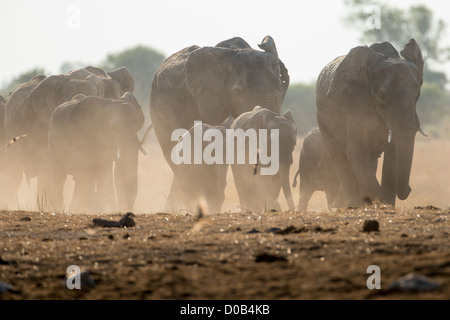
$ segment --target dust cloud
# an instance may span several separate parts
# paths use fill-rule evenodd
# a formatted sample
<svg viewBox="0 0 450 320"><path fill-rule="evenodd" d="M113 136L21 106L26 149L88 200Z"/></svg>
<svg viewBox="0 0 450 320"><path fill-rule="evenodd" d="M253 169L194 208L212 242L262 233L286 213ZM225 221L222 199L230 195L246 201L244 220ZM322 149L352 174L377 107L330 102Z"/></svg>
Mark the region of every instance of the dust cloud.
<svg viewBox="0 0 450 320"><path fill-rule="evenodd" d="M397 200L396 207L410 209L415 207L432 205L441 208L450 208L450 141L417 136L410 182L412 191L408 199L404 201ZM172 177L172 173L162 154L154 133L151 132L144 147L148 155L139 154L139 189L133 213L152 213L165 212L173 214L177 214L186 212L181 206L169 203L169 208L165 210L166 203L170 188ZM37 194L36 179L31 179L29 186L24 179L20 187L14 206L9 208L1 208L11 210L38 211L42 204L43 199ZM236 212L240 211L238 195L234 186L232 173L229 167L225 195L225 201L222 207L222 212ZM319 212L328 210L324 192L319 191L314 194L309 203L308 210ZM294 163L291 167L291 182L298 169L298 164L303 138L299 138L293 154ZM69 207L74 185L73 179L69 175L65 185L64 198L65 208ZM295 203L297 206L299 195L298 186L292 189ZM281 191L279 201L282 208L288 208ZM378 177L381 178L381 156L379 168ZM106 209L104 213L111 213Z"/></svg>

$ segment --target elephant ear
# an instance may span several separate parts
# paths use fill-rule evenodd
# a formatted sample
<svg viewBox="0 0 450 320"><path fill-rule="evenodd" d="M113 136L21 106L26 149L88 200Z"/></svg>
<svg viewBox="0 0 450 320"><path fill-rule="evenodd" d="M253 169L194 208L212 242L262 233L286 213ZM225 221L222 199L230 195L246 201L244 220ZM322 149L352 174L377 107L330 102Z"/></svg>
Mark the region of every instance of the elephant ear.
<svg viewBox="0 0 450 320"><path fill-rule="evenodd" d="M384 42L380 43L376 43L372 44L369 48L379 53L384 55L389 58L400 58L398 51L397 51L391 43L387 42Z"/></svg>
<svg viewBox="0 0 450 320"><path fill-rule="evenodd" d="M122 68L115 69L114 71L108 72L112 80L113 79L120 83L120 96L121 96L127 92L129 92L133 93L135 84L133 76L131 72L125 67L120 67Z"/></svg>
<svg viewBox="0 0 450 320"><path fill-rule="evenodd" d="M289 110L287 110L283 115L283 117L291 121L291 122L295 122L291 111Z"/></svg>
<svg viewBox="0 0 450 320"><path fill-rule="evenodd" d="M107 75L104 70L101 69L93 66L88 66L84 68L84 69L93 74L99 77L102 77L107 78Z"/></svg>
<svg viewBox="0 0 450 320"><path fill-rule="evenodd" d="M416 39L410 39L408 43L404 46L404 48L401 52L401 54L406 60L411 62L415 64L419 72L418 77L418 82L419 82L421 86L423 82L423 76L424 62L420 48L415 40Z"/></svg>
<svg viewBox="0 0 450 320"><path fill-rule="evenodd" d="M247 49L252 49L248 43L243 39L239 37L235 37L230 39L222 41L223 42L218 43L215 47L219 47L232 49L236 50Z"/></svg>
<svg viewBox="0 0 450 320"><path fill-rule="evenodd" d="M184 72L185 72L186 86L191 93L196 104L201 117L205 122L211 125L218 125L230 115L231 104L225 84L226 72L223 67L224 61L234 55L235 51L230 49L214 47L204 47L192 52L187 59Z"/></svg>
<svg viewBox="0 0 450 320"><path fill-rule="evenodd" d="M137 130L140 130L143 126L145 122L145 117L143 113L142 108L137 100L133 94L129 92L127 92L120 98L127 101L133 106L134 114L136 118Z"/></svg>
<svg viewBox="0 0 450 320"><path fill-rule="evenodd" d="M385 55L376 52L368 47L360 46L353 49L342 59L335 72L327 93L327 98L343 107L348 115L351 115L349 119L358 124L367 128L372 128L377 122L372 120L377 118L376 108L374 103L369 97L371 97L371 81L372 71L378 63L386 59Z"/></svg>
<svg viewBox="0 0 450 320"><path fill-rule="evenodd" d="M227 119L223 122L222 121L221 126L227 129L230 129L232 124L234 121L235 120L233 116L231 115L229 115Z"/></svg>
<svg viewBox="0 0 450 320"><path fill-rule="evenodd" d="M283 101L285 96L285 95L289 87L290 81L290 77L288 73L288 71L284 64L281 60L279 60L280 74L280 79L282 83L283 93Z"/></svg>
<svg viewBox="0 0 450 320"><path fill-rule="evenodd" d="M278 54L276 46L274 39L270 36L268 34L263 40L261 44L258 44L259 48L260 48L266 52L271 53L278 57ZM279 59L280 74L280 78L282 82L284 93L286 92L289 86L290 79L287 68L285 67L284 63L280 60Z"/></svg>
<svg viewBox="0 0 450 320"><path fill-rule="evenodd" d="M357 93L359 90L368 88L370 80L370 69L380 61L386 58L385 56L365 46L360 46L352 49L342 60L336 70L327 94L328 98L335 100L343 99L347 100L353 92Z"/></svg>
<svg viewBox="0 0 450 320"><path fill-rule="evenodd" d="M259 47L266 52L268 52L272 53L278 57L278 54L276 46L274 39L270 36L268 34L263 40L261 44L258 44Z"/></svg>

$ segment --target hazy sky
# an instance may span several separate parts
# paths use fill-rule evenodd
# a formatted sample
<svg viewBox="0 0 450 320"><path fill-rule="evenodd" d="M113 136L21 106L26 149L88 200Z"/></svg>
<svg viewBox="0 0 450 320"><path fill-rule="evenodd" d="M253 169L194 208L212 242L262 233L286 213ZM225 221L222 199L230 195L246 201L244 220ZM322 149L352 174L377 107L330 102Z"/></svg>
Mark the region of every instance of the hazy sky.
<svg viewBox="0 0 450 320"><path fill-rule="evenodd" d="M313 1L293 0L232 0L222 1L200 0L120 0L52 0L20 0L10 1L0 0L0 31L2 43L0 53L0 85L21 73L35 67L41 67L52 73L58 73L62 63L68 61L78 61L88 64L98 64L110 53L115 53L139 44L151 46L167 56L189 45L212 46L223 40L239 35L256 48L265 35L271 35L275 39L280 57L288 67L292 82L313 82L324 65L336 57L348 52L350 48L361 44L358 40L360 32L343 26L343 18L346 13L342 0L317 0ZM446 0L427 0L425 4L447 23L450 33L450 2ZM394 5L403 6L425 2L416 0L389 1Z"/></svg>

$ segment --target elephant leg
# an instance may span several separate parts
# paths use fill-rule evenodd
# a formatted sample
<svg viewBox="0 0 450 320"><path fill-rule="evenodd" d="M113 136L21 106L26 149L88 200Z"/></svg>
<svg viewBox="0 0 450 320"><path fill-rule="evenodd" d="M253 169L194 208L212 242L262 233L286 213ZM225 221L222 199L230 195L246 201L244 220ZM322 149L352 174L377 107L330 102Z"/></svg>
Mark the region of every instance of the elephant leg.
<svg viewBox="0 0 450 320"><path fill-rule="evenodd" d="M9 165L7 170L5 170L1 185L1 205L2 205L8 208L16 208L18 200L18 191L22 182L23 178L23 174L22 170L15 165Z"/></svg>
<svg viewBox="0 0 450 320"><path fill-rule="evenodd" d="M339 194L338 196L339 191L339 187L331 186L326 186L325 188L325 192L327 200L327 205L328 211L332 210L333 206L333 204L340 205L341 205L342 199L340 199L338 198L342 196Z"/></svg>
<svg viewBox="0 0 450 320"><path fill-rule="evenodd" d="M183 203L185 209L193 212L197 212L199 204L200 199L202 195L202 184L206 185L211 189L210 182L207 178L203 175L200 169L199 165L179 165L177 172L178 181L181 192L182 201L176 203ZM171 198L169 198L168 201L169 202ZM173 202L172 205L176 205ZM206 210L208 208L202 208ZM175 182L173 180L172 184Z"/></svg>
<svg viewBox="0 0 450 320"><path fill-rule="evenodd" d="M281 207L278 201L281 189L281 186L279 174L272 176L260 176L257 180L256 184L259 190L256 195L258 196L258 209L263 209L269 211L274 210L281 211Z"/></svg>
<svg viewBox="0 0 450 320"><path fill-rule="evenodd" d="M72 200L69 211L73 213L80 212L85 212L89 213L92 212L92 197L94 193L95 187L95 181L92 176L88 176L87 174L83 173L79 175L74 175L75 185L74 192Z"/></svg>
<svg viewBox="0 0 450 320"><path fill-rule="evenodd" d="M172 181L170 189L165 206L165 211L171 211L176 210L177 206L179 206L184 202L183 199L182 189L180 183L176 178L174 174Z"/></svg>
<svg viewBox="0 0 450 320"><path fill-rule="evenodd" d="M384 154L382 175L381 190L381 198L380 200L395 207L397 189L396 174L396 158L395 153L396 153L394 141L387 146Z"/></svg>
<svg viewBox="0 0 450 320"><path fill-rule="evenodd" d="M380 185L376 177L376 174L378 162L377 158L373 158L371 150L371 141L367 136L367 132L358 127L350 127L347 147L347 155L350 163L355 173L359 188L359 200L362 204L365 202L371 202L380 196L381 190Z"/></svg>
<svg viewBox="0 0 450 320"><path fill-rule="evenodd" d="M315 191L311 188L302 185L300 187L299 203L297 207L297 210L300 211L307 211L308 204L314 192Z"/></svg>
<svg viewBox="0 0 450 320"><path fill-rule="evenodd" d="M328 127L333 128L336 124L321 121L323 120L318 117L319 126L322 138L338 180L340 185L340 192L342 196L342 202L340 206L335 202L332 207L358 207L361 203L359 197L359 192L358 183L353 169L348 161L346 147L344 142L347 138L345 133L340 132L337 134L333 131L328 131ZM345 122L339 122L340 127L345 127Z"/></svg>
<svg viewBox="0 0 450 320"><path fill-rule="evenodd" d="M358 182L352 167L348 161L346 155L341 153L343 152L338 149L337 150L334 145L331 148L327 146L327 149L331 159L340 184L340 190L342 198L342 202L341 206L335 201L333 207L357 207L361 205L361 201L359 195Z"/></svg>
<svg viewBox="0 0 450 320"><path fill-rule="evenodd" d="M64 212L64 187L67 176L66 172L62 168L58 166L53 168L52 173L52 182L50 188L50 199L51 203L54 207L57 212Z"/></svg>
<svg viewBox="0 0 450 320"><path fill-rule="evenodd" d="M96 197L95 202L96 210L100 211L105 209L109 206L111 210L115 211L119 209L118 208L115 196L114 187L114 183L112 167L112 161L105 161L104 165L99 166L99 172L97 173L96 180L97 183L96 188Z"/></svg>
<svg viewBox="0 0 450 320"><path fill-rule="evenodd" d="M239 165L235 164L237 165L232 165L232 171L236 189L239 197L240 207L242 211L251 210L257 209L257 199L255 195L258 191L256 189L253 182L254 178L251 173L253 170L246 165Z"/></svg>

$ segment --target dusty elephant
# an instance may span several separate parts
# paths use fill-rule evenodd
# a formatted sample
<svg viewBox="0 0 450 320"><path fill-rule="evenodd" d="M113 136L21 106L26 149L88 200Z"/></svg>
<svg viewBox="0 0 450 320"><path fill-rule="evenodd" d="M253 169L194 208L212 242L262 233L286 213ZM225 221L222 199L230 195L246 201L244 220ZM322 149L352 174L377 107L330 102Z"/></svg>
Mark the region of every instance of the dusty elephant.
<svg viewBox="0 0 450 320"><path fill-rule="evenodd" d="M339 188L339 181L324 144L319 129L316 129L309 132L304 139L299 161L299 168L294 179L293 187L296 187L296 180L298 175L300 177L299 198L299 203L296 210L303 211L307 210L309 201L314 192L319 191L324 191L326 195L328 208L330 210L337 195Z"/></svg>
<svg viewBox="0 0 450 320"><path fill-rule="evenodd" d="M234 118L230 116L225 122L218 126L213 126L203 123L194 125L190 130L183 135L175 148L178 147L179 153L191 148L196 143L195 139L197 132L201 132L203 138L201 147L193 151L201 153L202 157L206 154L213 154L211 161L203 158L200 164L195 164L195 156L192 152L189 163L184 163L178 164L179 180L183 194L183 201L186 209L196 211L201 206L206 206L205 210L210 213L219 213L224 202L225 198L225 188L227 183L226 179L228 170L228 165L223 159L218 159L218 154L226 154L226 130L230 128Z"/></svg>
<svg viewBox="0 0 450 320"><path fill-rule="evenodd" d="M289 171L293 161L292 153L296 144L297 130L294 120L290 111L286 111L282 116L270 110L257 106L251 111L242 114L233 122L231 129L237 132L240 128L244 138L249 133L248 142L245 142L245 161L241 165L237 157L240 151L239 142L235 142L235 159L231 166L235 184L238 194L241 208L245 210L280 210L281 208L277 200L282 189L287 203L288 209L294 209L294 204L290 187L289 176ZM276 171L268 174L263 174L262 170L273 165L272 161L264 163L262 159L267 157L270 153L271 160L277 161L278 167ZM252 166L252 147L255 151L257 146L257 153L256 164ZM276 129L278 133L278 139L269 138ZM258 133L257 139L252 141L251 132ZM266 134L267 147L265 147L262 140Z"/></svg>
<svg viewBox="0 0 450 320"><path fill-rule="evenodd" d="M386 42L375 44L369 47L355 47L346 55L337 58L325 67L320 74L317 81L316 92L317 119L324 142L339 179L343 200L343 205L356 207L377 198L389 204L395 205L396 197L402 200L406 199L411 191L409 182L416 132L421 131L416 109L416 102L419 98L423 77L423 61L421 51L415 40L411 39L401 52L402 58L392 45ZM376 177L378 159L384 151L384 157L381 186Z"/></svg>
<svg viewBox="0 0 450 320"><path fill-rule="evenodd" d="M63 202L63 189L67 174L72 175L75 181L75 189L69 211L98 212L105 209L108 204L114 209L118 208L121 211L132 211L137 194L138 182L138 151L141 144L138 138L137 133L144 124L144 116L140 105L131 93L127 93L119 99L110 99L90 96L77 95L70 101L61 105L53 112L50 123L49 138L50 153L52 166L52 201L58 210L62 210ZM116 200L110 198L114 193L114 186L117 193L117 206ZM115 163L113 176L113 161Z"/></svg>
<svg viewBox="0 0 450 320"><path fill-rule="evenodd" d="M122 82L110 78L106 78L106 74L100 69L92 67L89 67L63 75L52 75L47 77L40 75L35 77L28 82L20 86L11 94L5 109L5 134L7 140L17 136L26 135L26 138L7 149L6 160L11 169L8 175L10 186L7 197L14 200L24 172L28 182L30 178L37 177L38 187L38 197L48 197L50 170L50 163L48 147L48 139L50 118L56 107L70 100L76 95L81 94L88 96L101 96L107 93L118 98L123 86L127 88L133 88L134 82L129 79L129 71L122 69L115 70L114 76ZM51 201L47 199L50 207L44 209L52 209Z"/></svg>
<svg viewBox="0 0 450 320"><path fill-rule="evenodd" d="M181 128L188 130L193 126L196 120L213 125L219 125L230 115L235 118L259 105L279 113L287 89L289 85L289 76L286 68L278 56L275 43L271 37L267 36L259 46L265 51L260 51L252 49L249 44L240 38L234 38L220 42L214 47L205 47L193 46L185 48L169 57L158 69L153 79L150 103L150 113L156 136L161 147L165 158L171 168L174 175L168 201L175 203L182 203L181 192L177 176L177 169L171 159L171 151L177 142L171 141L171 135L174 130Z"/></svg>
<svg viewBox="0 0 450 320"><path fill-rule="evenodd" d="M38 197L47 197L50 173L50 166L48 154L48 131L51 114L57 106L69 100L77 94L84 94L88 96L97 94L97 87L89 81L76 79L65 75L52 75L39 82L29 94L25 100L17 99L16 94L19 98L23 95L22 91L31 87L26 86L20 87L12 93L5 110L5 131L8 139L25 134L26 138L8 148L7 160L11 165L10 180L11 192L16 193L21 182L23 172L28 180L34 177L38 177ZM9 196L14 199L14 193ZM32 84L38 81L31 80Z"/></svg>

